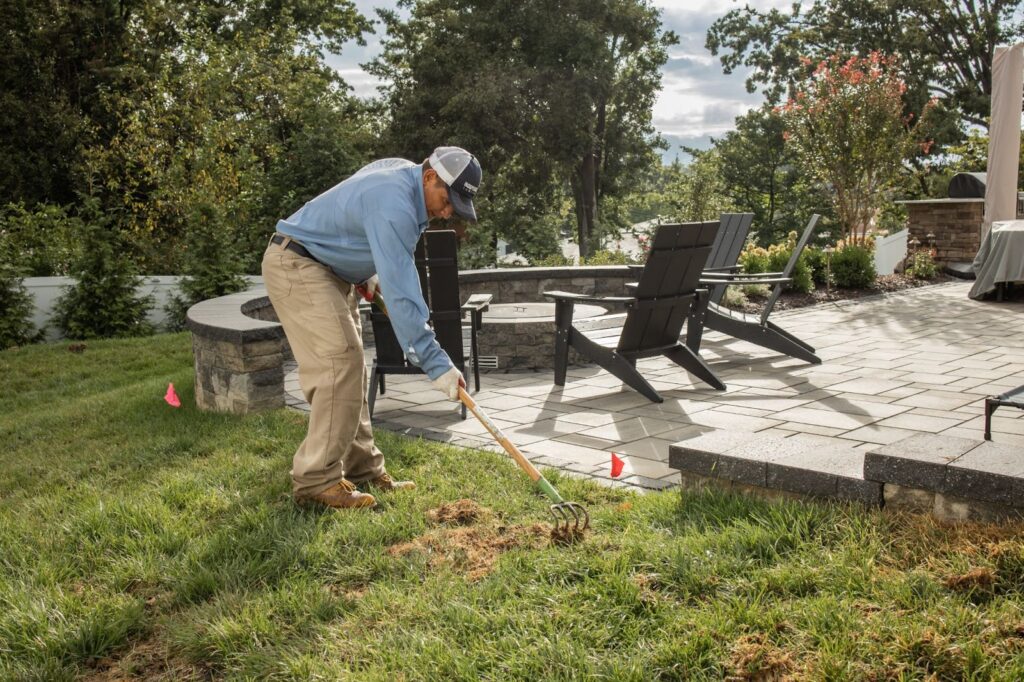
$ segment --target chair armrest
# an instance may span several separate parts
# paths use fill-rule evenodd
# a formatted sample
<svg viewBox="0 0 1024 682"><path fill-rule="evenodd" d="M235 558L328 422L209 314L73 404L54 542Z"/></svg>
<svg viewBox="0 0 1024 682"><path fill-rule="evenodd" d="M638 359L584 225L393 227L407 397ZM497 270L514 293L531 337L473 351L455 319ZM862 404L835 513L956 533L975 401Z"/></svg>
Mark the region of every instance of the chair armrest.
<svg viewBox="0 0 1024 682"><path fill-rule="evenodd" d="M765 278L772 277L783 277L783 272L742 273L722 273L706 270L702 272L702 277L706 279L721 279L725 280L730 279Z"/></svg>
<svg viewBox="0 0 1024 682"><path fill-rule="evenodd" d="M577 303L582 303L587 302L610 305L616 305L623 306L631 302L635 301L635 297L622 297L610 296L604 297L560 291L544 291L543 295L556 301L556 302L563 301Z"/></svg>
<svg viewBox="0 0 1024 682"><path fill-rule="evenodd" d="M719 273L735 273L735 271L739 270L741 266L737 265L729 266L711 268L705 268L702 272L708 274Z"/></svg>
<svg viewBox="0 0 1024 682"><path fill-rule="evenodd" d="M791 277L766 277L759 279L742 279L738 280L728 279L709 279L701 278L700 284L706 286L737 285L770 284L785 284L793 281Z"/></svg>
<svg viewBox="0 0 1024 682"><path fill-rule="evenodd" d="M469 298L460 308L464 311L487 311L490 303L491 303L494 295L488 294L472 294Z"/></svg>

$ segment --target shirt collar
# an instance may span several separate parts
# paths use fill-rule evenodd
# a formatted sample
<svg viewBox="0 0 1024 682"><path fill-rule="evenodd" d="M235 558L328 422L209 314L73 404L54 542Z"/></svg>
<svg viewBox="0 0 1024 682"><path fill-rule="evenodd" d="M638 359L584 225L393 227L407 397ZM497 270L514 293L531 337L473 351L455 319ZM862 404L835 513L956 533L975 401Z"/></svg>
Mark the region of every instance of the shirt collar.
<svg viewBox="0 0 1024 682"><path fill-rule="evenodd" d="M425 197L423 187L423 169L422 165L417 165L413 167L413 174L415 181L414 198L414 202L416 206L416 215L418 224L421 232L429 225L429 219L425 203Z"/></svg>

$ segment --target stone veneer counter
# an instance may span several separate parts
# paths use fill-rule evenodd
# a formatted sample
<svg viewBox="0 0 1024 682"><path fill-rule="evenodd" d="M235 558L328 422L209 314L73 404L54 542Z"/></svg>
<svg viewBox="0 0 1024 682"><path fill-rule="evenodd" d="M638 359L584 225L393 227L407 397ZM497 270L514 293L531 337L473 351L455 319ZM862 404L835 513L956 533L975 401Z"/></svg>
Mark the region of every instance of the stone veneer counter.
<svg viewBox="0 0 1024 682"><path fill-rule="evenodd" d="M478 333L479 351L481 358L495 358L497 369L525 368L542 369L554 369L554 346L556 334L555 319L555 304L544 302L492 303L489 310L483 314L483 327ZM574 308L573 316L576 321L605 315L607 311L602 306L577 304Z"/></svg>

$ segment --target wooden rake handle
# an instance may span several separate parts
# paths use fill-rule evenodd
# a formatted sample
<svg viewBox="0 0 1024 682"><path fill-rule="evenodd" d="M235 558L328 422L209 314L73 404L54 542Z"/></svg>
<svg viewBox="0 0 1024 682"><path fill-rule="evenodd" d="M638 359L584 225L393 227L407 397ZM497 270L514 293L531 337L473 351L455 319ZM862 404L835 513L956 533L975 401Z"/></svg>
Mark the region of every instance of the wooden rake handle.
<svg viewBox="0 0 1024 682"><path fill-rule="evenodd" d="M461 385L458 390L460 400L484 426L492 436L551 500L556 504L561 504L565 501L554 488L537 469L502 432L476 403Z"/></svg>

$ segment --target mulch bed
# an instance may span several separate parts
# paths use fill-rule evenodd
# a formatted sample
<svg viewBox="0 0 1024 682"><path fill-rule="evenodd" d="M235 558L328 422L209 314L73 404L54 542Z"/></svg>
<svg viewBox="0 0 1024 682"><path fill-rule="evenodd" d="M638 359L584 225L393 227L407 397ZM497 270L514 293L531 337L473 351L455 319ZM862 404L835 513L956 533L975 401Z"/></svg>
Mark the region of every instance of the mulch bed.
<svg viewBox="0 0 1024 682"><path fill-rule="evenodd" d="M915 279L899 274L878 277L873 287L868 289L848 289L832 287L827 292L825 288L817 288L810 293L784 292L774 306L775 311L807 307L822 303L852 300L888 293L956 280L953 276L943 274L929 280ZM743 307L743 312L758 314L763 310L764 298L753 298Z"/></svg>

